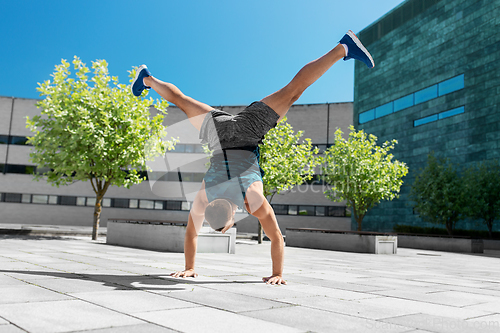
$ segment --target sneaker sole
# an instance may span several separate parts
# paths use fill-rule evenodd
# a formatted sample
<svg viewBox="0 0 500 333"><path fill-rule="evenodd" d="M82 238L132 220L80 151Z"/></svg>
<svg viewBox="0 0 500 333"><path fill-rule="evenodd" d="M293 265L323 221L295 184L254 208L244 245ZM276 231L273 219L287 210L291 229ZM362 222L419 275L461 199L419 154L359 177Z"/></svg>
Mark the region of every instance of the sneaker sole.
<svg viewBox="0 0 500 333"><path fill-rule="evenodd" d="M363 52L364 53L368 56L372 65L372 68L376 66L375 65L373 59L371 55L361 42L354 33L350 30L347 33L347 34Z"/></svg>
<svg viewBox="0 0 500 333"><path fill-rule="evenodd" d="M135 77L133 81L130 86L130 89L133 95L133 86L137 80L141 71L142 71L142 69L146 68L147 70L147 66L143 64L142 66L141 64L141 66L137 68Z"/></svg>

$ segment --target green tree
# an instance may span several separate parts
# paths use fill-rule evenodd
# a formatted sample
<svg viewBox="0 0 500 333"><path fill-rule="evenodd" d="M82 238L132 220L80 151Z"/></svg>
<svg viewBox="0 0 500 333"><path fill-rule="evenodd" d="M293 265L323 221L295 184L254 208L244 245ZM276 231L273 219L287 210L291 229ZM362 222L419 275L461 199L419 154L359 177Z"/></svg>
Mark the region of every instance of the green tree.
<svg viewBox="0 0 500 333"><path fill-rule="evenodd" d="M302 139L303 131L299 131L295 132L285 117L278 125L267 133L260 148L260 165L264 172L263 181L264 195L270 204L275 195L291 189L297 185L303 184L306 180L311 180L315 172L314 168L321 163L321 158L315 155L320 150L313 146L309 138ZM258 227L259 243L262 241L262 231L260 223Z"/></svg>
<svg viewBox="0 0 500 333"><path fill-rule="evenodd" d="M34 150L30 155L31 161L47 172L35 176L36 181L45 176L48 182L55 186L68 185L76 181L89 181L96 195L94 214L92 240L97 238L103 197L110 185L129 187L144 180L146 160L173 147L174 141L161 140L167 135L162 123L164 116L161 112L151 119L149 110L154 100L133 97L127 85L119 84L117 77L111 77L108 72L108 63L104 60L98 60L92 63L93 74L91 79L86 75L91 71L76 55L73 62L76 78L71 77L70 64L63 59L61 65L56 65L52 80L44 81L37 89L44 98L36 105L42 109L41 114L27 120L27 126L35 134L28 139ZM169 105L164 101L157 101L156 108L163 110ZM135 74L134 68L130 73L131 81ZM147 154L144 146L148 142Z"/></svg>
<svg viewBox="0 0 500 333"><path fill-rule="evenodd" d="M350 132L347 140L342 137L343 132L339 129L335 132L335 143L325 152L323 170L323 178L328 187L325 193L328 198L337 202L346 201L346 205L351 208L354 217L357 223L357 230L362 231L362 221L367 212L382 200L391 200L397 197L403 182L402 178L407 174L408 168L405 163L393 159L393 155L388 152L394 148L398 141L384 142L381 147L376 145L377 138L373 135L367 135L363 130L357 131L350 125Z"/></svg>
<svg viewBox="0 0 500 333"><path fill-rule="evenodd" d="M498 160L493 160L475 164L467 169L464 176L465 194L467 198L466 212L469 218L482 220L488 228L490 238L492 238L492 234L494 221L500 217L500 165Z"/></svg>
<svg viewBox="0 0 500 333"><path fill-rule="evenodd" d="M452 235L456 223L465 217L467 203L464 184L459 174L457 169L448 159L438 158L432 153L428 157L428 161L426 166L416 177L411 189L410 198L414 203L414 209L423 220L436 224L444 224L449 235Z"/></svg>

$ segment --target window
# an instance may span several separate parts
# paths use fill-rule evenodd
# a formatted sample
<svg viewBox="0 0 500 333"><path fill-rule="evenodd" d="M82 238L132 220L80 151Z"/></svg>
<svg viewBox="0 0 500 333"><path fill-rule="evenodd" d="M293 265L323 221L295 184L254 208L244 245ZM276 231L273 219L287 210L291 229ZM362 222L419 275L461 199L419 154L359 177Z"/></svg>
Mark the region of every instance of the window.
<svg viewBox="0 0 500 333"><path fill-rule="evenodd" d="M306 205L301 205L299 206L298 215L310 215L314 216L315 214L315 208L314 206Z"/></svg>
<svg viewBox="0 0 500 333"><path fill-rule="evenodd" d="M102 201L102 206L105 207L111 207L111 199L109 198L103 198Z"/></svg>
<svg viewBox="0 0 500 333"><path fill-rule="evenodd" d="M166 210L181 210L182 206L182 205L181 201L167 201L166 204Z"/></svg>
<svg viewBox="0 0 500 333"><path fill-rule="evenodd" d="M433 85L433 86L426 88L414 93L414 101L415 105L435 98L438 96L437 89L437 85Z"/></svg>
<svg viewBox="0 0 500 333"><path fill-rule="evenodd" d="M177 153L183 153L185 150L185 145L181 144L176 144L175 147L174 152Z"/></svg>
<svg viewBox="0 0 500 333"><path fill-rule="evenodd" d="M414 121L414 127L415 127L426 124L432 122L439 120L438 119L438 115L436 114L434 115L418 119Z"/></svg>
<svg viewBox="0 0 500 333"><path fill-rule="evenodd" d="M156 200L154 204L154 209L159 210L163 210L164 208L164 201L160 200Z"/></svg>
<svg viewBox="0 0 500 333"><path fill-rule="evenodd" d="M31 203L31 194L22 194L22 203Z"/></svg>
<svg viewBox="0 0 500 333"><path fill-rule="evenodd" d="M36 194L32 195L32 203L45 204L47 204L48 200L48 196L46 195L34 195Z"/></svg>
<svg viewBox="0 0 500 333"><path fill-rule="evenodd" d="M272 206L275 213L275 214L280 215L287 215L288 213L288 206L286 205L277 204L273 204Z"/></svg>
<svg viewBox="0 0 500 333"><path fill-rule="evenodd" d="M87 201L86 202L87 206L95 206L96 202L96 198L94 197L87 197Z"/></svg>
<svg viewBox="0 0 500 333"><path fill-rule="evenodd" d="M461 107L453 109L448 111L442 112L439 115L439 119L443 119L446 118L463 113L464 113L464 106L461 106Z"/></svg>
<svg viewBox="0 0 500 333"><path fill-rule="evenodd" d="M375 111L375 117L378 118L379 118L392 113L393 111L393 102L392 102L385 104L376 108Z"/></svg>
<svg viewBox="0 0 500 333"><path fill-rule="evenodd" d="M25 174L34 174L36 167L34 166L23 165L11 164L7 164L6 166L5 164L5 169L6 173Z"/></svg>
<svg viewBox="0 0 500 333"><path fill-rule="evenodd" d="M365 123L367 122L375 119L375 109L373 109L359 114L359 122L360 124Z"/></svg>
<svg viewBox="0 0 500 333"><path fill-rule="evenodd" d="M144 209L154 209L154 201L152 200L145 200L141 199L140 201L139 199L139 208Z"/></svg>
<svg viewBox="0 0 500 333"><path fill-rule="evenodd" d="M112 200L112 206L118 208L129 208L129 199L117 198L113 199Z"/></svg>
<svg viewBox="0 0 500 333"><path fill-rule="evenodd" d="M168 181L179 181L179 176L178 172L167 172L166 179ZM161 177L164 179L165 179L165 177Z"/></svg>
<svg viewBox="0 0 500 333"><path fill-rule="evenodd" d="M57 205L58 203L58 196L56 195L49 195L48 202L50 204Z"/></svg>
<svg viewBox="0 0 500 333"><path fill-rule="evenodd" d="M76 206L77 202L77 200L76 196L60 196L60 205L63 205Z"/></svg>
<svg viewBox="0 0 500 333"><path fill-rule="evenodd" d="M18 145L26 145L27 143L28 138L27 137L19 136L10 136L9 144Z"/></svg>
<svg viewBox="0 0 500 333"><path fill-rule="evenodd" d="M328 209L328 216L337 217L344 217L345 215L345 207L343 206L329 206Z"/></svg>
<svg viewBox="0 0 500 333"><path fill-rule="evenodd" d="M362 124L384 116L394 112L397 112L410 107L453 92L465 88L465 75L462 74L439 83L402 97L393 101L377 107L374 109L360 113L358 117L359 124Z"/></svg>
<svg viewBox="0 0 500 333"><path fill-rule="evenodd" d="M181 206L181 210L185 211L189 211L191 208L191 202L182 202Z"/></svg>
<svg viewBox="0 0 500 333"><path fill-rule="evenodd" d="M439 83L438 88L439 96L440 96L459 90L464 88L464 74L458 76Z"/></svg>
<svg viewBox="0 0 500 333"><path fill-rule="evenodd" d="M315 215L318 216L325 216L325 207L323 206L316 206L316 210Z"/></svg>
<svg viewBox="0 0 500 333"><path fill-rule="evenodd" d="M197 145L195 145L195 153L204 153L203 145L199 144Z"/></svg>
<svg viewBox="0 0 500 333"><path fill-rule="evenodd" d="M5 202L16 203L21 203L22 201L22 194L18 193L5 193L4 196L4 200Z"/></svg>
<svg viewBox="0 0 500 333"><path fill-rule="evenodd" d="M405 96L394 101L394 112L396 112L405 109L414 105L413 97L413 93L409 95Z"/></svg>
<svg viewBox="0 0 500 333"><path fill-rule="evenodd" d="M8 144L8 138L10 138L6 135L0 135L0 144Z"/></svg>
<svg viewBox="0 0 500 333"><path fill-rule="evenodd" d="M203 173L194 173L193 176L192 181L195 182L202 182L205 174Z"/></svg>
<svg viewBox="0 0 500 333"><path fill-rule="evenodd" d="M134 209L138 208L138 200L136 199L130 199L129 202L129 208Z"/></svg>
<svg viewBox="0 0 500 333"><path fill-rule="evenodd" d="M86 197L77 197L76 204L78 206L85 206L86 204Z"/></svg>
<svg viewBox="0 0 500 333"><path fill-rule="evenodd" d="M289 205L288 208L288 215L297 215L297 206L295 205Z"/></svg>

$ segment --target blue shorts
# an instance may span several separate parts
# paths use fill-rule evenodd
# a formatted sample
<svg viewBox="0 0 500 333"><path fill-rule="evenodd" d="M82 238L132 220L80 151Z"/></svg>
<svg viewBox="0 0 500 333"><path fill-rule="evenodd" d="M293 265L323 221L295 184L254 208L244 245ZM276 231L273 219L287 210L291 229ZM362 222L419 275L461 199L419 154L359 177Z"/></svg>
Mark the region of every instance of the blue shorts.
<svg viewBox="0 0 500 333"><path fill-rule="evenodd" d="M209 202L221 198L229 200L241 208L245 208L244 200L246 195L247 190L251 184L257 181L262 182L262 177L264 173L259 164L259 157L260 155L258 147L241 147L237 149L225 149L216 153L210 160L211 164L209 169L204 177L206 194Z"/></svg>

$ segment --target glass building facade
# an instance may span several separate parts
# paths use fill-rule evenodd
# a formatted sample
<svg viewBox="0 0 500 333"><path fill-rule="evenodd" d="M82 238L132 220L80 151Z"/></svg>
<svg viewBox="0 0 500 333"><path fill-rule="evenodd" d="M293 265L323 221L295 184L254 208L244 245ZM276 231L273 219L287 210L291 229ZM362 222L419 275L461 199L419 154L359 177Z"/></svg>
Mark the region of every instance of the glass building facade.
<svg viewBox="0 0 500 333"><path fill-rule="evenodd" d="M429 153L433 152L438 156L448 158L454 163L465 167L478 161L500 159L500 36L499 32L500 1L456 0L407 0L359 33L357 35L373 56L376 65L373 70L358 61L355 66L354 108L353 121L356 128L377 136L379 144L392 139L399 140L394 153L396 159L407 163L409 170L401 189L400 198L389 202L383 202L368 213L363 222L363 229L378 231L392 231L395 225L406 225L426 227L435 226L423 222L413 211L413 207L408 197L412 184L419 169L425 167ZM471 221L464 221L455 226L460 229L481 229L486 228Z"/></svg>

